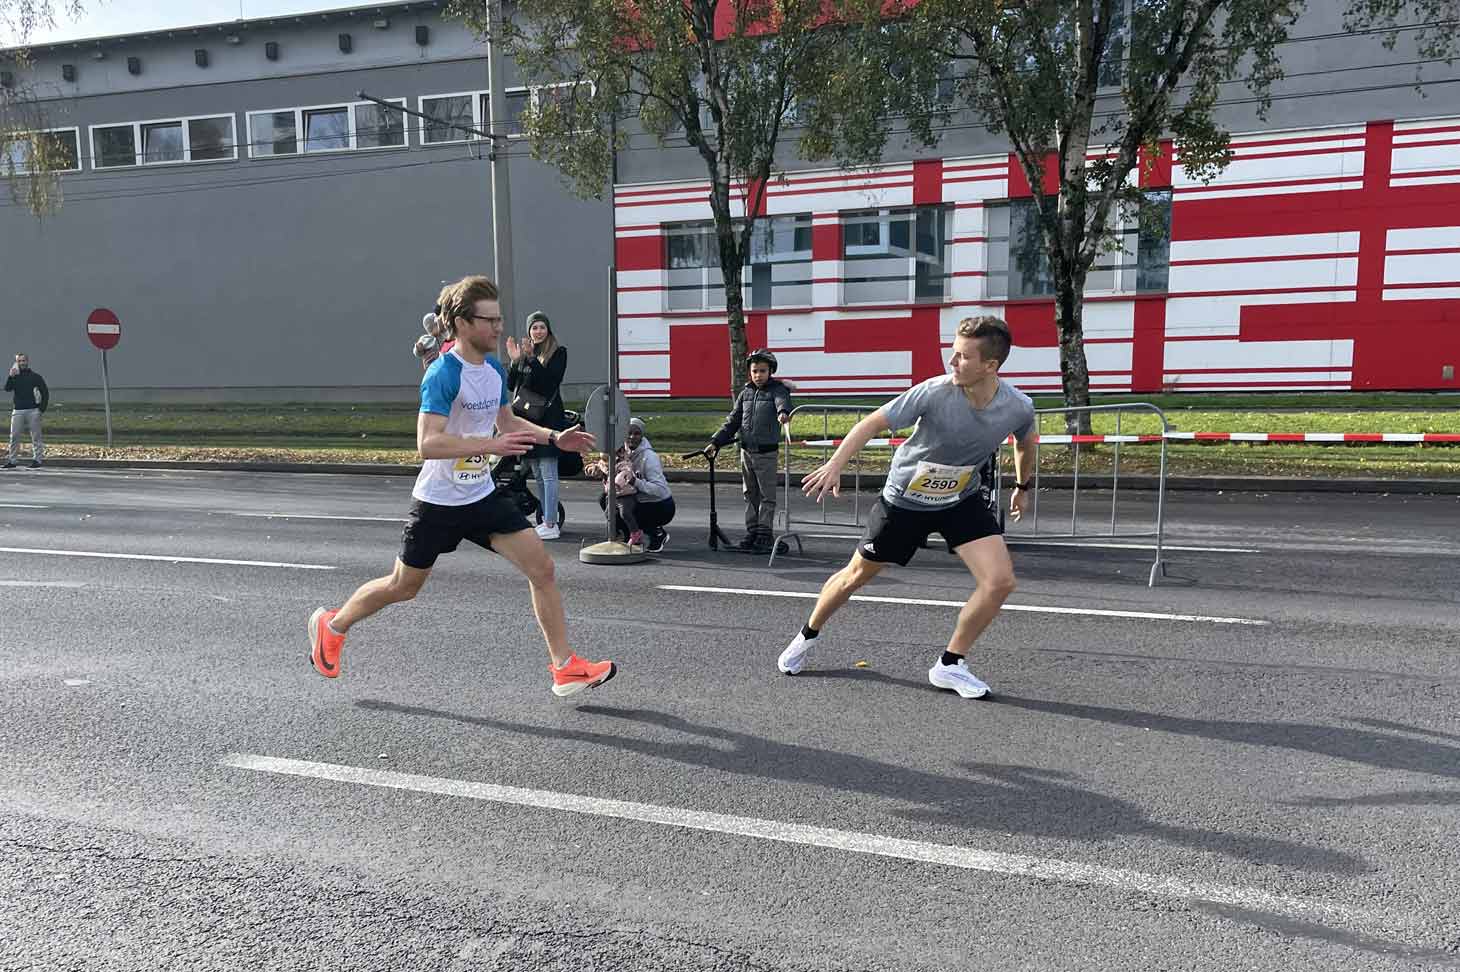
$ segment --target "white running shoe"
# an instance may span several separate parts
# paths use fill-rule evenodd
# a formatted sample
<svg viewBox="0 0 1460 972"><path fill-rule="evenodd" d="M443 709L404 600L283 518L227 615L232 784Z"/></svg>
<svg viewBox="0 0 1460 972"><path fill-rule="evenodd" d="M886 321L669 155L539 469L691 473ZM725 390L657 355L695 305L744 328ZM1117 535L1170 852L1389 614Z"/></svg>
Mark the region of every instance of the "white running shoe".
<svg viewBox="0 0 1460 972"><path fill-rule="evenodd" d="M555 524L548 524L544 522L535 526L535 531L540 538L544 540L555 540L561 538L561 531L559 526Z"/></svg>
<svg viewBox="0 0 1460 972"><path fill-rule="evenodd" d="M778 658L777 667L782 674L793 675L797 674L801 671L806 656L813 645L820 637L813 639L806 639L803 634L798 632L796 636Z"/></svg>
<svg viewBox="0 0 1460 972"><path fill-rule="evenodd" d="M941 659L930 668L928 676L931 684L936 687L957 692L961 697L972 699L980 698L989 693L990 687L967 669L965 661L961 660L953 665L943 665Z"/></svg>

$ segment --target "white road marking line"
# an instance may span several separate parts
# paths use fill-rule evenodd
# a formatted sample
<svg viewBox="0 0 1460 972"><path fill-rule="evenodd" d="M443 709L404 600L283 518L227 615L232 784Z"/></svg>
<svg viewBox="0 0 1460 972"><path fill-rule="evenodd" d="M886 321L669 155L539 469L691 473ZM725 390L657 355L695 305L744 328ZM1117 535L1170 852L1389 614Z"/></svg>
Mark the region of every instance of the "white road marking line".
<svg viewBox="0 0 1460 972"><path fill-rule="evenodd" d="M0 582L0 587L39 588L81 589L87 585L83 582L71 581L37 581L15 580L4 580Z"/></svg>
<svg viewBox="0 0 1460 972"><path fill-rule="evenodd" d="M1108 888L1125 892L1199 901L1298 918L1346 925L1393 921L1395 916L1247 888L1170 877L1129 870L800 824L549 791L235 752L221 759L222 765L252 771L417 792L632 821L821 848L1051 882Z"/></svg>
<svg viewBox="0 0 1460 972"><path fill-rule="evenodd" d="M1135 543L1093 542L1082 540L1066 540L1026 538L1005 534L1005 541L1010 544L1057 547L1146 550L1156 550L1156 545L1152 543ZM1162 551L1216 553L1255 554L1263 552L1256 548L1192 546L1174 545L1162 543L1161 547Z"/></svg>
<svg viewBox="0 0 1460 972"><path fill-rule="evenodd" d="M50 556L151 561L170 563L184 563L281 568L328 571L336 570L335 566L296 563L208 558L162 555L123 554L119 553L27 548L0 547L0 553L9 553Z"/></svg>
<svg viewBox="0 0 1460 972"><path fill-rule="evenodd" d="M404 516L384 517L336 515L303 514L289 513L232 513L231 516L254 518L320 520L379 522L400 523L406 521Z"/></svg>
<svg viewBox="0 0 1460 972"><path fill-rule="evenodd" d="M1181 614L1039 605L1007 604L1003 605L1003 611L1104 617L1132 619L1265 626L1269 621L1257 619ZM680 585L658 585L659 589L672 591L760 596L816 600L819 595L813 592L779 591ZM851 600L876 603L963 608L965 601L862 595L852 595Z"/></svg>
<svg viewBox="0 0 1460 972"><path fill-rule="evenodd" d="M6 503L0 503L0 508L13 509L49 509L49 506L30 504Z"/></svg>
<svg viewBox="0 0 1460 972"><path fill-rule="evenodd" d="M1004 540L1011 545L1069 546L1077 548L1084 547L1108 549L1156 550L1155 544L1144 544L1103 542L1089 542L1082 540L1071 540L1024 538L1017 535L1004 534ZM1163 544L1162 551L1256 554L1262 551L1256 548L1190 546ZM861 535L803 534L806 539L861 540Z"/></svg>
<svg viewBox="0 0 1460 972"><path fill-rule="evenodd" d="M71 687L79 687L92 684L89 679L84 679L78 678L76 679L64 679L64 685Z"/></svg>

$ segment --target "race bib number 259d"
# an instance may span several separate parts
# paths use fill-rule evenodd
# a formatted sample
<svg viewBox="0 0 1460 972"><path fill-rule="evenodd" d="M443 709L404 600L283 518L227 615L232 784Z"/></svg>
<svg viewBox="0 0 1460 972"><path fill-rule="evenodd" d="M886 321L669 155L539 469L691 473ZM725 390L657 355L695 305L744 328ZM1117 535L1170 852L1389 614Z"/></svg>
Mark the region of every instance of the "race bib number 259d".
<svg viewBox="0 0 1460 972"><path fill-rule="evenodd" d="M973 466L949 466L923 461L918 464L904 494L906 498L927 506L941 506L955 504L971 481L974 471Z"/></svg>

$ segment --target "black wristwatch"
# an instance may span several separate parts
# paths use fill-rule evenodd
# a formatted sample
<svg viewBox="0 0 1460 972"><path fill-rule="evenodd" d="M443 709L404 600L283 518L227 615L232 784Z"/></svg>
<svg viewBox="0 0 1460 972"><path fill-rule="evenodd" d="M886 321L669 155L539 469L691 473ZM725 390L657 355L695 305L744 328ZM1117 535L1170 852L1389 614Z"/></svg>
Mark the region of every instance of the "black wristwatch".
<svg viewBox="0 0 1460 972"><path fill-rule="evenodd" d="M1030 491L1032 486L1030 480L1025 482L1015 482L1012 488L1016 491Z"/></svg>
<svg viewBox="0 0 1460 972"><path fill-rule="evenodd" d="M547 445L556 447L557 441L557 435L556 431L549 431L549 435L547 439Z"/></svg>

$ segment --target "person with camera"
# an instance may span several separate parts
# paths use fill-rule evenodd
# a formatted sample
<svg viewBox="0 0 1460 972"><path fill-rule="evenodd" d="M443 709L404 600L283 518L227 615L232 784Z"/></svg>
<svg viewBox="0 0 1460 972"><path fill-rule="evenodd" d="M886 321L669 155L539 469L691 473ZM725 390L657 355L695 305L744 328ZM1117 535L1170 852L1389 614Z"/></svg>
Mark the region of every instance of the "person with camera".
<svg viewBox="0 0 1460 972"><path fill-rule="evenodd" d="M536 311L527 318L528 338L520 343L510 335L505 341L510 363L508 383L514 413L532 423L551 429L562 429L565 409L560 391L567 364L567 351L554 336L548 316L543 311ZM541 444L527 453L526 460L539 484L543 522L536 527L537 534L544 540L558 539L561 535L558 513L560 483L558 450L550 444Z"/></svg>
<svg viewBox="0 0 1460 972"><path fill-rule="evenodd" d="M41 417L49 405L49 391L45 381L39 374L31 371L28 356L23 353L17 353L3 389L13 394L8 457L3 467L8 469L15 468L22 434L28 431L32 444L32 468L42 467L44 444L42 434Z"/></svg>

